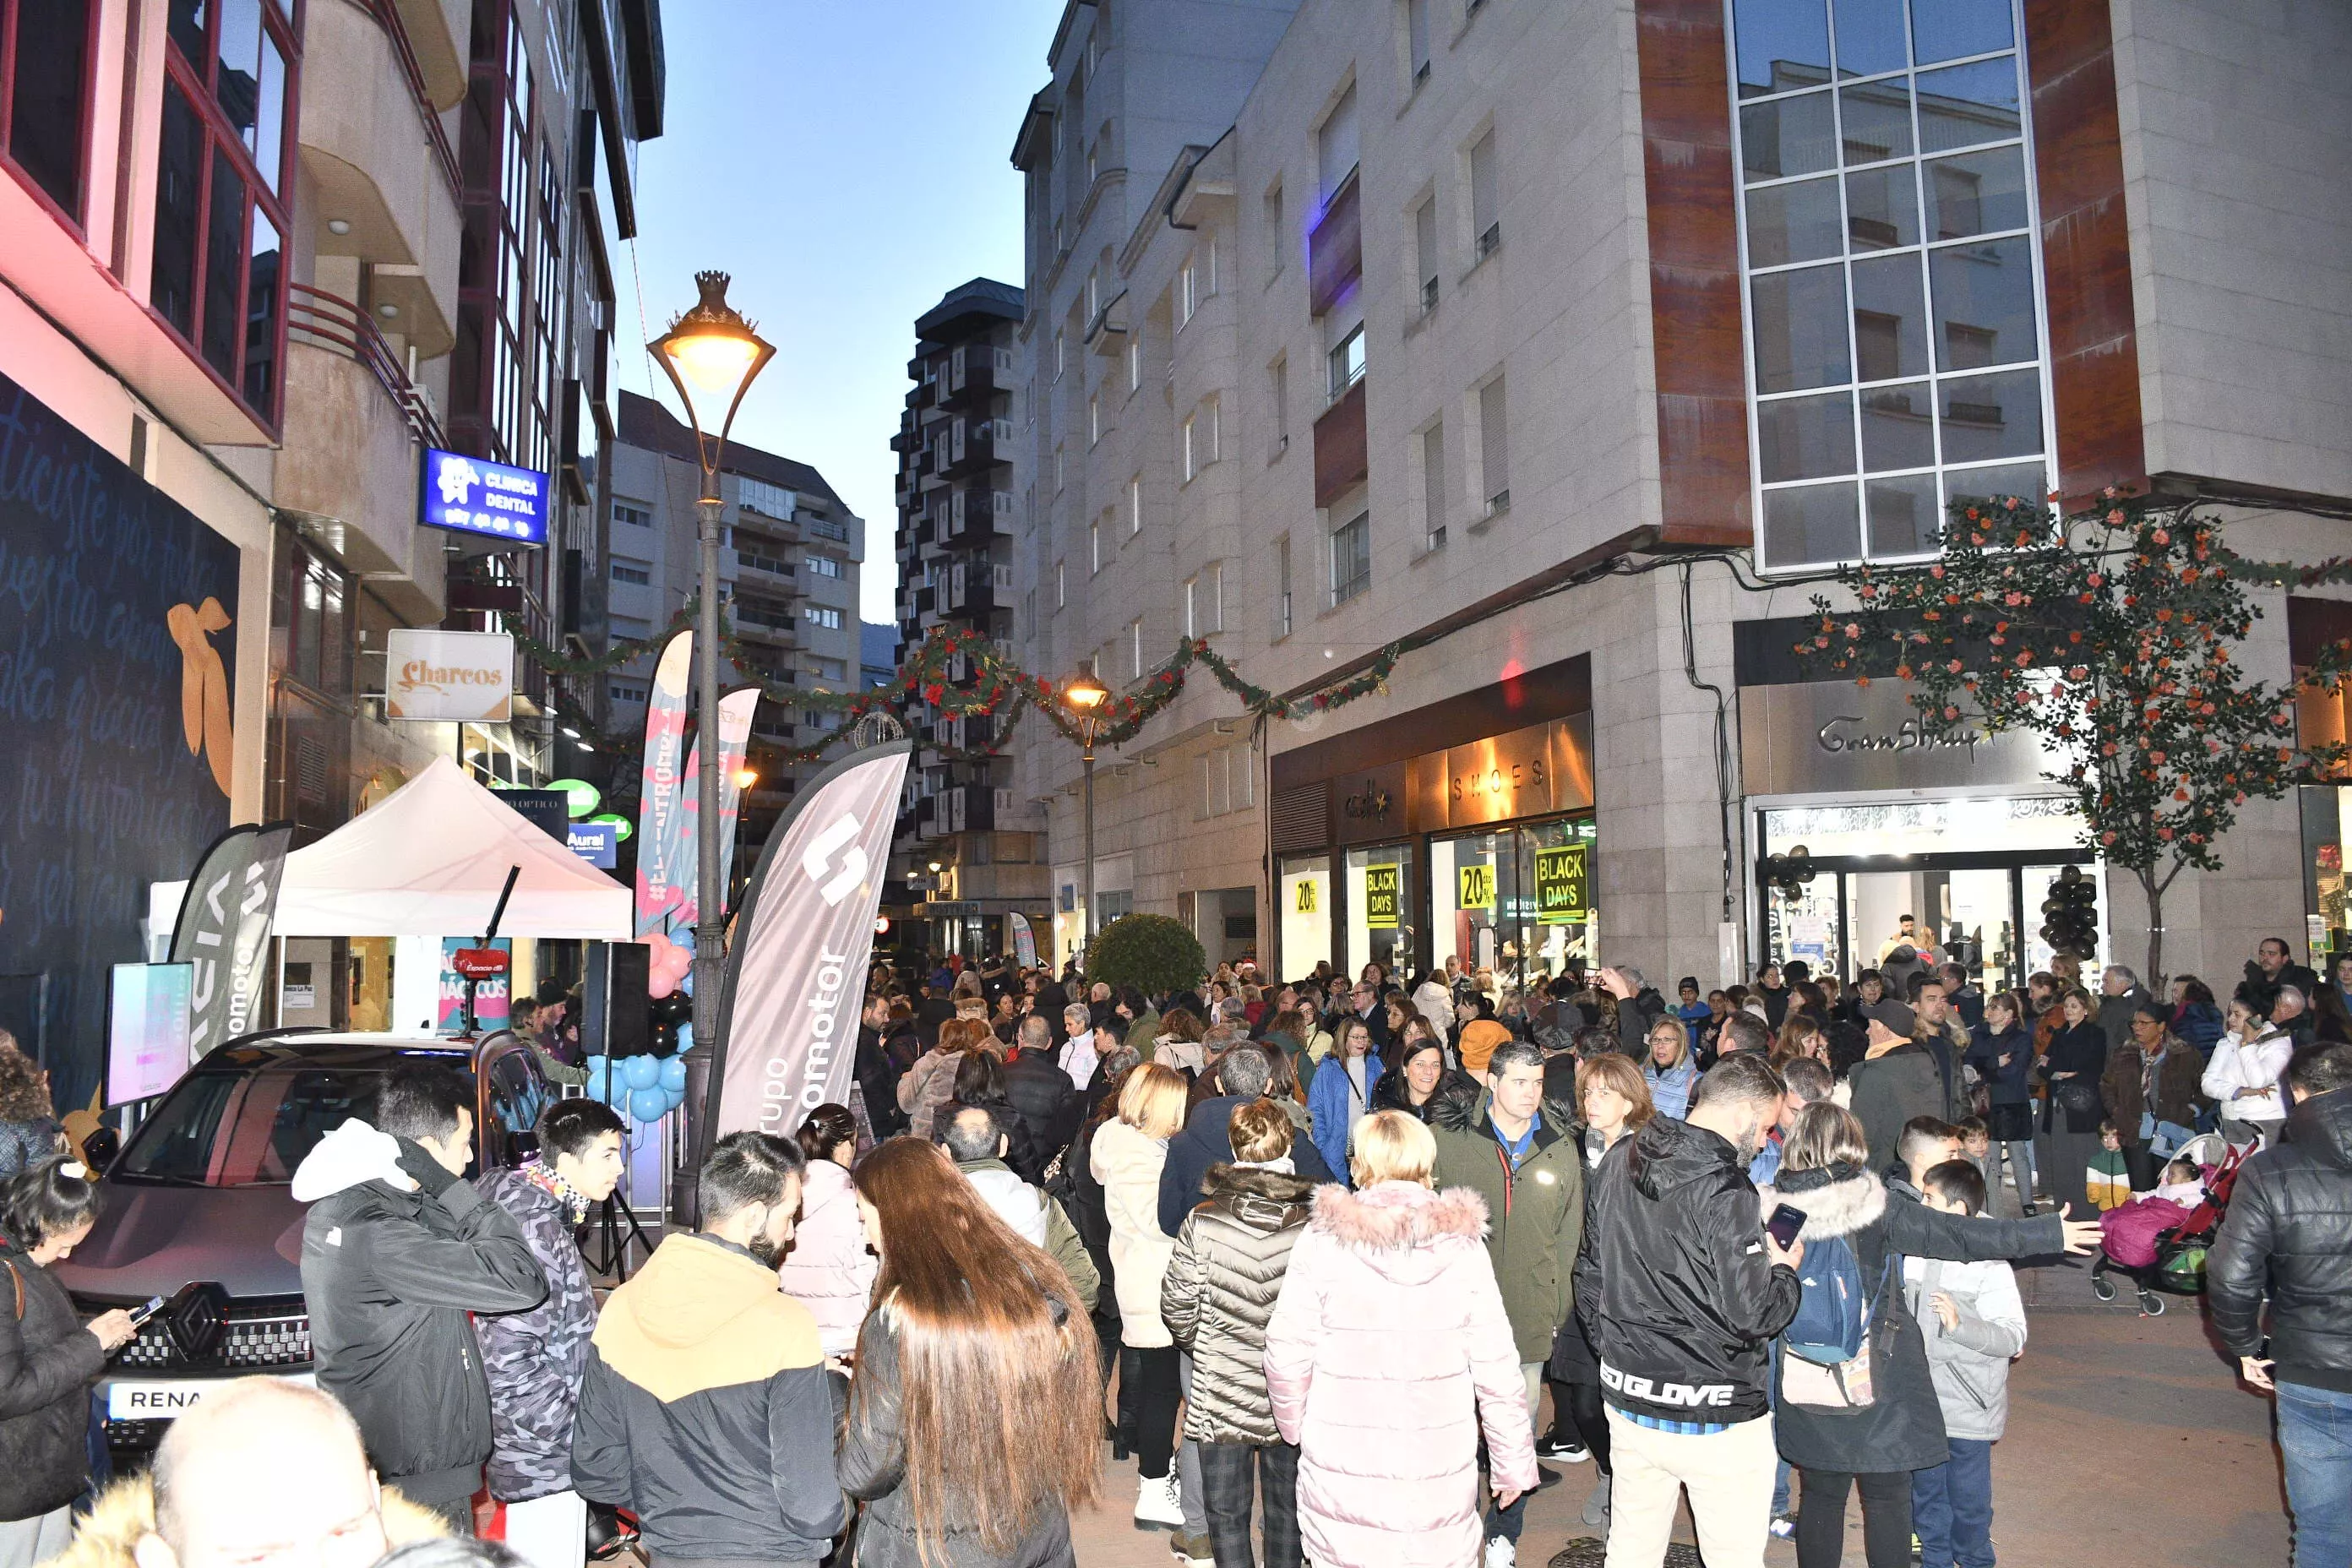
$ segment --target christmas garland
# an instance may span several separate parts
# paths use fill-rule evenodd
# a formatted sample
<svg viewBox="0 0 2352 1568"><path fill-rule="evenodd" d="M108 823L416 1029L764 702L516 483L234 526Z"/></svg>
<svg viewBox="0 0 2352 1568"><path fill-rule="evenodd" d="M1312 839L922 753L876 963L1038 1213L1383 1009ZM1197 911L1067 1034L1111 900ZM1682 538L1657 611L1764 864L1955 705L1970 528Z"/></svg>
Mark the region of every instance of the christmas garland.
<svg viewBox="0 0 2352 1568"><path fill-rule="evenodd" d="M877 688L835 692L760 678L723 605L720 612L720 647L741 674L777 704L841 716L843 722L812 746L754 745L750 754L757 763L785 765L820 761L868 713L886 712L909 727L918 706L948 717L1005 715L1001 731L988 746L971 748L929 747L949 760L977 760L999 754L1016 724L1033 706L1073 743L1083 739L1078 721L1060 698L1066 683L1033 674L1000 655L992 640L967 627L937 626L903 656L891 681ZM1098 744L1122 746L1182 695L1195 665L1203 668L1260 721L1321 714L1381 690L1407 645L1387 644L1365 670L1288 701L1245 679L1203 639L1187 638L1130 692L1114 695L1099 709ZM694 626L699 606L691 598L666 626L648 637L617 642L603 655L573 658L531 637L510 613L503 618L521 652L551 676L587 676L609 672L640 658L656 655L673 636ZM642 746L642 734L607 731L566 706L557 687L557 719L612 753L629 754Z"/></svg>

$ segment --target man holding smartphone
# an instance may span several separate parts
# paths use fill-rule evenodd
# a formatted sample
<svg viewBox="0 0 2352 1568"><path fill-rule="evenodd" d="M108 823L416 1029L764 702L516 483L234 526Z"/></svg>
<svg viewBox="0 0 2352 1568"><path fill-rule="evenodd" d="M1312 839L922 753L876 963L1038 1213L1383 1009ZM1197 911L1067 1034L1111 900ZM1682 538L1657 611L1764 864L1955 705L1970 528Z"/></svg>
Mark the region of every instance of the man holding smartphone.
<svg viewBox="0 0 2352 1568"><path fill-rule="evenodd" d="M1778 1457L1769 1404L1769 1343L1794 1317L1803 1291L1794 1268L1804 1250L1766 1233L1748 1168L1783 1110L1785 1085L1763 1057L1744 1050L1724 1058L1699 1081L1685 1119L1657 1118L1609 1151L1592 1179L1592 1198L1575 1277L1575 1304L1598 1355L1614 1471L1607 1568L1658 1568L1664 1562L1680 1494L1686 1490L1702 1554L1710 1568L1762 1568Z"/></svg>

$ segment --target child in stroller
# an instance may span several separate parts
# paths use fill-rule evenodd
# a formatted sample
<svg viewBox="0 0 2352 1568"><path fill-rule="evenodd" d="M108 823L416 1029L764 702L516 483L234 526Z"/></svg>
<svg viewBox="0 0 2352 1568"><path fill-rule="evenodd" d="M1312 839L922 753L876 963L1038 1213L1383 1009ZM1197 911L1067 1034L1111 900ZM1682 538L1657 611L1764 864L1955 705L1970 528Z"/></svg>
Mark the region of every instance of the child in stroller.
<svg viewBox="0 0 2352 1568"><path fill-rule="evenodd" d="M2111 1276L2120 1274L2134 1283L2141 1310L2151 1317L2163 1314L2166 1294L2194 1296L2203 1292L2205 1252L2219 1226L2246 1151L2233 1147L2215 1133L2191 1140L2166 1168L2164 1183L2152 1193L2102 1215L2103 1244L2091 1269L2091 1289L2100 1301L2112 1301L2119 1292Z"/></svg>

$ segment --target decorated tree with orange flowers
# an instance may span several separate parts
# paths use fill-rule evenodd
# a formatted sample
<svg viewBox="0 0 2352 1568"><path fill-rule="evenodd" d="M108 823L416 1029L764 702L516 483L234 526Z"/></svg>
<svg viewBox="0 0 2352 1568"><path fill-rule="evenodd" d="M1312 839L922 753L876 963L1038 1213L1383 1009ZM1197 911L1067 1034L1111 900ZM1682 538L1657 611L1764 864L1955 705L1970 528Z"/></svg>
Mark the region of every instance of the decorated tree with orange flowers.
<svg viewBox="0 0 2352 1568"><path fill-rule="evenodd" d="M2336 561L2308 569L2245 560L2225 543L2217 521L2179 503L2109 491L2096 508L2072 515L2023 497L1956 506L1944 530L1940 559L1916 566L1850 566L1838 574L1858 606L1842 611L1817 595L1818 625L1798 653L1866 685L1874 670L1902 679L1926 734L1938 739L1967 728L2033 733L2053 763L2048 777L2072 793L2089 849L2136 878L2147 901L2147 983L2162 975L2163 897L2185 868L2219 869L2221 843L2248 799L2272 799L2343 761L2343 747L2298 745L2294 702L2306 690L2334 687L2352 667L2352 649L2339 644L2284 684L2253 679L2237 654L2261 613L2252 589L2352 581L2352 569Z"/></svg>

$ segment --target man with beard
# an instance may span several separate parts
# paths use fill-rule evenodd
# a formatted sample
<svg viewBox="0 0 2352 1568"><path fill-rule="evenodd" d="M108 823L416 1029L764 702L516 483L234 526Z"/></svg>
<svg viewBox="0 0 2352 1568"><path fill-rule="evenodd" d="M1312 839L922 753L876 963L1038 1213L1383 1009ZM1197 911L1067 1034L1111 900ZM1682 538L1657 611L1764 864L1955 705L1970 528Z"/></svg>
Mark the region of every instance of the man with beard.
<svg viewBox="0 0 2352 1568"><path fill-rule="evenodd" d="M720 1139L700 1169L701 1231L667 1236L641 1270L611 1294L594 1332L571 1447L572 1484L583 1496L635 1512L653 1563L703 1558L776 1564L814 1564L827 1554L844 1520L832 1459L837 1402L813 1316L780 1289L776 1266L793 1236L805 1161L796 1142L748 1130Z"/></svg>
<svg viewBox="0 0 2352 1568"><path fill-rule="evenodd" d="M1763 1056L1744 1049L1721 1058L1700 1080L1685 1120L1658 1117L1610 1150L1594 1175L1572 1295L1597 1356L1614 1466L1609 1568L1657 1568L1664 1558L1680 1494L1686 1491L1701 1552L1710 1568L1762 1568L1778 1458L1769 1402L1769 1344L1792 1320L1801 1300L1801 1240L1784 1249L1761 1227L1759 1199L1747 1170L1781 1114L1786 1086Z"/></svg>

